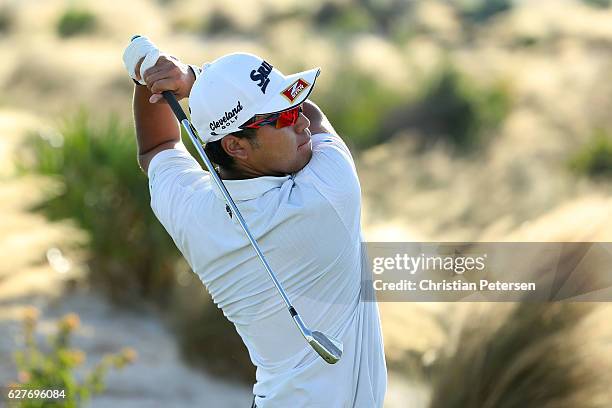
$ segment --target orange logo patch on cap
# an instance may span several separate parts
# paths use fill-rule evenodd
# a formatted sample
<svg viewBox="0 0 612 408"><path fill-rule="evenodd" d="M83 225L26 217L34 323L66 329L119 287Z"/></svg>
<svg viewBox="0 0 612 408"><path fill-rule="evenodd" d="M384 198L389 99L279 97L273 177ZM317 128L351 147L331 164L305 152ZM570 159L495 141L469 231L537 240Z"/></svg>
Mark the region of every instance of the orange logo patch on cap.
<svg viewBox="0 0 612 408"><path fill-rule="evenodd" d="M300 93L304 91L310 84L304 80L300 78L280 93L284 96L292 103L298 97Z"/></svg>

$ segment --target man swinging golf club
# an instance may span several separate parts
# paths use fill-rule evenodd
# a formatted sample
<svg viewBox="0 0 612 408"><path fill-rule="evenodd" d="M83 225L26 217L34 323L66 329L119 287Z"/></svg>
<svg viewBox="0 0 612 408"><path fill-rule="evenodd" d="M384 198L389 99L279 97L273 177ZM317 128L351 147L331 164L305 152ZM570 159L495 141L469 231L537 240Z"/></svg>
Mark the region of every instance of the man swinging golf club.
<svg viewBox="0 0 612 408"><path fill-rule="evenodd" d="M269 62L249 53L231 53L199 68L187 65L161 52L145 37L134 38L122 56L127 70L135 82L134 115L141 169L148 174L152 209L194 271L204 283L212 297L240 334L257 369L253 406L261 408L336 408L382 408L386 386L386 371L377 303L360 301L361 271L366 264L361 246L360 206L361 202L360 186L350 151L318 107L308 99L319 73L319 68L286 77ZM211 161L218 165L218 174L204 171L182 143L176 115L197 145L195 131L206 147L195 145L208 168ZM193 126L175 101L188 97Z"/></svg>

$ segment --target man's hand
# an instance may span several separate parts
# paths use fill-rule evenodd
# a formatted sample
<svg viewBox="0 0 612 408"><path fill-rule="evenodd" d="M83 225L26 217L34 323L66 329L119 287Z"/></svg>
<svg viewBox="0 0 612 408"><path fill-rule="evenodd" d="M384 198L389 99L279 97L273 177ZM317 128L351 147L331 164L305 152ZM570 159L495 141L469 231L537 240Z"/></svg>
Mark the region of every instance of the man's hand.
<svg viewBox="0 0 612 408"><path fill-rule="evenodd" d="M144 71L152 67L160 56L160 49L145 36L137 35L132 37L128 45L123 52L123 62L126 69L131 78L142 85L146 85L140 77L144 75Z"/></svg>
<svg viewBox="0 0 612 408"><path fill-rule="evenodd" d="M195 81L195 75L189 66L180 62L175 58L163 53L146 37L137 35L133 37L123 53L123 63L129 75L137 84L134 89L133 109L138 147L138 160L142 170L146 173L150 162L155 155L162 150L174 148L183 148L179 124L172 111L163 98L162 92L171 91L179 100L188 96Z"/></svg>
<svg viewBox="0 0 612 408"><path fill-rule="evenodd" d="M158 47L145 36L136 35L130 41L123 54L124 65L131 78L141 85L146 85L152 95L149 99L150 103L166 103L162 96L162 91L171 91L179 101L188 96L195 79L195 75L189 67L170 55L161 52Z"/></svg>
<svg viewBox="0 0 612 408"><path fill-rule="evenodd" d="M166 103L162 95L163 91L170 90L176 97L178 101L189 96L192 87L196 77L187 64L185 64L174 58L166 54L161 54L154 66L148 69L144 73L144 82L152 94L148 101L151 103ZM136 79L140 81L140 66L143 60L141 58L136 67Z"/></svg>

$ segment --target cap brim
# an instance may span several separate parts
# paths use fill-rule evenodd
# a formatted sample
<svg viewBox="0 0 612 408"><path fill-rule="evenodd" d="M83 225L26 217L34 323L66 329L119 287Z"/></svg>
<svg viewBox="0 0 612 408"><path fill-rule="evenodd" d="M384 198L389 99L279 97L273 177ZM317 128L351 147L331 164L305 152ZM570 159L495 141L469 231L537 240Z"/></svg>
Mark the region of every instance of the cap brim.
<svg viewBox="0 0 612 408"><path fill-rule="evenodd" d="M274 90L274 97L266 104L262 106L256 114L264 114L280 112L301 104L306 100L314 88L316 80L320 73L320 68L316 68L295 74L286 77L286 80L279 89ZM294 86L298 85L298 93L294 96L290 94L295 91ZM305 85L302 87L299 85Z"/></svg>

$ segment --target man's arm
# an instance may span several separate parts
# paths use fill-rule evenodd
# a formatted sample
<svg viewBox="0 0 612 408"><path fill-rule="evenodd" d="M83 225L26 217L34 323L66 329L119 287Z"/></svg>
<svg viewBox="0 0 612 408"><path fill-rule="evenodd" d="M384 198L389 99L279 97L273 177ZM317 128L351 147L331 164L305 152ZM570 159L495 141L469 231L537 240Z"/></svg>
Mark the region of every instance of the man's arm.
<svg viewBox="0 0 612 408"><path fill-rule="evenodd" d="M327 118L320 108L313 102L308 98L304 103L303 108L304 115L309 119L310 123L309 129L312 134L324 133L328 133L338 135Z"/></svg>
<svg viewBox="0 0 612 408"><path fill-rule="evenodd" d="M149 163L154 155L163 150L177 147L177 144L181 143L179 124L170 108L167 104L153 104L148 101L152 94L147 87L139 85L135 85L133 104L134 116L138 148L138 162L143 172L147 173Z"/></svg>
<svg viewBox="0 0 612 408"><path fill-rule="evenodd" d="M138 161L142 170L146 175L151 159L160 151L173 148L184 148L181 141L180 126L169 106L161 96L162 91L169 90L173 92L179 100L188 96L195 79L194 74L189 70L188 66L178 61L161 56L155 66L146 71L144 79L148 86L135 85L133 101L134 120L135 124L138 148Z"/></svg>
<svg viewBox="0 0 612 408"><path fill-rule="evenodd" d="M326 116L322 111L315 103L308 99L304 103L303 108L303 112L310 122L309 129L312 135L323 133L331 135L331 138L325 138L335 142L334 145L345 151L352 163L353 168L354 167L353 158L348 147L344 141L335 130ZM313 148L316 146L313 143Z"/></svg>

